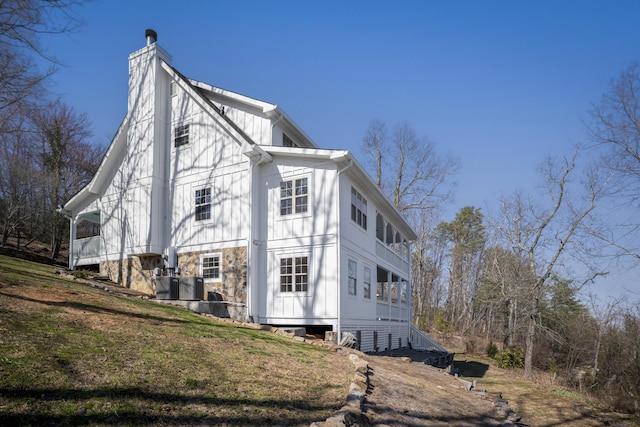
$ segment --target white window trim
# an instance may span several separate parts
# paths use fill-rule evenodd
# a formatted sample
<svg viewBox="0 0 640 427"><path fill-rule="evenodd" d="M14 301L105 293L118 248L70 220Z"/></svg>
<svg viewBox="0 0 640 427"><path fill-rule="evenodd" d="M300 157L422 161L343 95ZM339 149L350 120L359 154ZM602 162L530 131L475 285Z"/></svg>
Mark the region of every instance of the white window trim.
<svg viewBox="0 0 640 427"><path fill-rule="evenodd" d="M372 283L372 269L369 265L365 265L363 268L363 291L362 293L363 297L366 301L370 301L372 300L371 296L372 286L371 281ZM367 283L366 271L368 270L369 272L369 280ZM365 291L365 290L368 284L368 290L369 296L366 296Z"/></svg>
<svg viewBox="0 0 640 427"><path fill-rule="evenodd" d="M297 176L283 177L278 181L277 192L277 202L276 207L279 219L284 220L296 217L303 217L311 215L310 203L311 201L311 188L312 182L311 175L301 175ZM307 191L306 195L307 199L307 207L306 211L300 212L295 212L296 204L295 184L297 180L301 180L302 179L307 179ZM292 194L292 207L291 205L292 212L287 214L282 214L282 204L281 183L292 181L292 190L294 194Z"/></svg>
<svg viewBox="0 0 640 427"><path fill-rule="evenodd" d="M358 292L357 293L358 281L358 265L357 261L350 258L348 258L347 269L347 294L353 297L357 296ZM351 265L353 262L355 269L353 277L351 274ZM351 286L351 279L355 280L354 281L353 292Z"/></svg>
<svg viewBox="0 0 640 427"><path fill-rule="evenodd" d="M191 192L193 196L193 221L196 225L208 222L213 218L213 202L212 204L213 185L209 184L205 184L207 185L194 186ZM209 190L209 203L202 203L198 204L196 194L197 191L202 191L204 190ZM207 204L209 207L209 218L197 218L197 208L201 206L206 206Z"/></svg>
<svg viewBox="0 0 640 427"><path fill-rule="evenodd" d="M311 267L312 259L310 253L289 253L285 254L280 254L276 255L277 270L276 283L278 295L305 295L311 293ZM281 259L290 258L293 260L292 269L292 291L283 291L281 287L281 278L282 274L281 269ZM306 276L306 290L296 291L296 267L295 258L306 258L307 263L306 264L307 269Z"/></svg>
<svg viewBox="0 0 640 427"><path fill-rule="evenodd" d="M212 253L200 254L199 266L200 264L199 270L200 276L203 277L205 282L220 282L222 279L222 252L214 252ZM218 275L217 277L204 278L204 259L207 258L216 258L217 256L219 260Z"/></svg>
<svg viewBox="0 0 640 427"><path fill-rule="evenodd" d="M179 149L183 147L191 145L191 126L189 121L182 121L174 124L173 131L173 149ZM180 144L177 143L180 138ZM181 134L177 135L180 130ZM186 142L181 142L184 140Z"/></svg>

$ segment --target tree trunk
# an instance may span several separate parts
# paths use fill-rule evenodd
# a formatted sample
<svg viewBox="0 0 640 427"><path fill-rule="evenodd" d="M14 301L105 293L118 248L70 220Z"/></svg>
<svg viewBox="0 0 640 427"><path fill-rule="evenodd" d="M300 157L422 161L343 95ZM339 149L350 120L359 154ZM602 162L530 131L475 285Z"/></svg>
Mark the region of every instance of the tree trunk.
<svg viewBox="0 0 640 427"><path fill-rule="evenodd" d="M525 377L530 380L534 380L533 365L534 344L536 333L536 323L539 311L539 298L534 298L533 305L530 315L525 340Z"/></svg>

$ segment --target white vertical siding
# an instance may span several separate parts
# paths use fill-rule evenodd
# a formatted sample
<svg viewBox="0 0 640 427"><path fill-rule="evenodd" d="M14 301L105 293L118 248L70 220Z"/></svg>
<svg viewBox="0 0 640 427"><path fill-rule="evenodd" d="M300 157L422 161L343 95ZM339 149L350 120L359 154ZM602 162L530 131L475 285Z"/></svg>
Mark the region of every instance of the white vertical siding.
<svg viewBox="0 0 640 427"><path fill-rule="evenodd" d="M259 315L262 321L269 323L318 324L337 324L337 285L338 281L337 256L336 213L335 196L337 173L334 162L328 161L313 161L281 157L276 157L273 162L261 168L262 188L267 192L263 202L264 209L259 210L263 219L267 270L266 279L261 292ZM308 256L308 292L280 292L280 258ZM280 215L280 182L294 179L308 178L307 212L287 215Z"/></svg>

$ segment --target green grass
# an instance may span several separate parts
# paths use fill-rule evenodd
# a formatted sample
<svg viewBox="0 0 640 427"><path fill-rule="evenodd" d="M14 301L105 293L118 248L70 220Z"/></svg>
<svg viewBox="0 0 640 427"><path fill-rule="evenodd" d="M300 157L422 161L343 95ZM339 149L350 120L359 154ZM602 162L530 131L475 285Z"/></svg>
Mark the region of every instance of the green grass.
<svg viewBox="0 0 640 427"><path fill-rule="evenodd" d="M326 418L343 405L353 370L347 358L321 348L298 342L263 331L222 322L175 307L133 297L120 296L60 277L52 267L0 255L0 425L306 425Z"/></svg>

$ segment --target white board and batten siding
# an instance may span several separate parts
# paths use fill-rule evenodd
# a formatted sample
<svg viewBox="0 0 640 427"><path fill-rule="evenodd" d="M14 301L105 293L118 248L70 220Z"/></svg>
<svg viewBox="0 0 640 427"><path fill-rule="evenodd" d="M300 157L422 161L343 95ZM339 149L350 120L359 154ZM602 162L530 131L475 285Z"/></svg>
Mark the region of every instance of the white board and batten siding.
<svg viewBox="0 0 640 427"><path fill-rule="evenodd" d="M261 167L262 182L267 194L264 209L258 209L262 216L261 226L265 243L267 285L261 294L259 316L261 322L277 324L295 324L336 325L337 317L337 285L338 281L337 260L337 204L336 166L330 161L313 161L291 157L278 157L268 164ZM280 260L283 258L308 256L307 292L280 292ZM280 208L280 184L284 181L295 180L307 177L308 193L306 212L281 215Z"/></svg>
<svg viewBox="0 0 640 427"><path fill-rule="evenodd" d="M172 131L170 171L170 200L172 222L169 227L172 232L170 239L171 246L180 247L182 252L187 252L214 249L212 242L216 248L245 246L250 233L249 226L250 199L242 196L250 193L249 160L243 155L241 145L229 135L221 125L220 120L203 111L197 103L193 102L189 94L178 88L172 98ZM211 219L195 221L195 192L206 188L211 188ZM182 125L189 125L189 143L178 147L173 144L175 128Z"/></svg>

